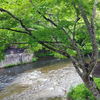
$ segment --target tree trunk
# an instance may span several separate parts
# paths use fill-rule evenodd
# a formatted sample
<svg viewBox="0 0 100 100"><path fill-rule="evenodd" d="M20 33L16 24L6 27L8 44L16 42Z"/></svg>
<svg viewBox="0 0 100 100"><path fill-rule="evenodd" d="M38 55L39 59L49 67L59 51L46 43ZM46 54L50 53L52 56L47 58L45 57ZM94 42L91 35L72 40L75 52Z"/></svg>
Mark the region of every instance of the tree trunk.
<svg viewBox="0 0 100 100"><path fill-rule="evenodd" d="M84 79L83 77L83 80L85 84L85 86L89 89L96 99L96 100L100 100L100 91L97 86L92 77L88 76L89 77Z"/></svg>

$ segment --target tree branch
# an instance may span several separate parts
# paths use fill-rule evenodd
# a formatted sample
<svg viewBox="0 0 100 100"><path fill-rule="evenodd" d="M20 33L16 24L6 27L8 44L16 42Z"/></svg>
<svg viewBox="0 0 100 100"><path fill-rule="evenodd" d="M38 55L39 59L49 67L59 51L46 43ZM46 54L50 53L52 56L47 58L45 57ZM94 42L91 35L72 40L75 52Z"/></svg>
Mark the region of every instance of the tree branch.
<svg viewBox="0 0 100 100"><path fill-rule="evenodd" d="M52 20L50 15L47 10L47 14L50 20ZM50 21L51 27L53 30L53 25Z"/></svg>
<svg viewBox="0 0 100 100"><path fill-rule="evenodd" d="M23 33L27 33L28 35L28 32L16 30L9 28L0 28L0 29L4 29L13 31Z"/></svg>
<svg viewBox="0 0 100 100"><path fill-rule="evenodd" d="M0 8L1 13L2 12L6 12L7 13L15 19L20 22L21 25L28 33L29 31L28 35L29 33L30 35L30 30L28 30L28 29L23 23L21 19L20 21L20 19L16 17L8 11L2 8Z"/></svg>
<svg viewBox="0 0 100 100"><path fill-rule="evenodd" d="M91 26L95 34L95 25L94 20L96 13L96 9L99 2L99 0L95 0L95 1L92 13L91 20Z"/></svg>
<svg viewBox="0 0 100 100"><path fill-rule="evenodd" d="M80 49L79 51L78 47L76 47L75 43L73 41L64 28L61 29L64 31L64 32L68 37L71 43L73 44L77 51L79 55L79 57L81 61L82 64L82 60L84 63L85 61L81 55L83 54L80 54ZM42 15L44 19L50 22L55 26L57 27L57 26L52 20L48 18L43 15ZM38 11L39 15L40 14L42 13ZM83 69L84 69L84 68L83 67Z"/></svg>
<svg viewBox="0 0 100 100"><path fill-rule="evenodd" d="M41 14L42 13L38 11L39 15L40 13L42 17L46 20L50 22L55 26L57 27L57 25L50 19Z"/></svg>
<svg viewBox="0 0 100 100"><path fill-rule="evenodd" d="M73 40L75 40L75 34L76 24L79 20L81 18L77 17L77 19L75 21L74 27L74 31L72 32L73 36Z"/></svg>
<svg viewBox="0 0 100 100"><path fill-rule="evenodd" d="M43 41L45 43L66 43L64 42L55 42Z"/></svg>
<svg viewBox="0 0 100 100"><path fill-rule="evenodd" d="M68 37L73 46L76 50L78 54L80 61L80 65L84 66L85 62L86 63L82 54L80 50L76 44L77 43L73 41L64 28L63 26L62 29L64 32ZM48 18L42 14L41 13L39 10L38 12L43 18L51 23L55 26L57 27L57 24L53 23L55 22L53 21L49 18ZM46 47L46 45L48 49L49 47L44 43L39 42L42 44ZM51 49L52 50L58 52L58 49L57 51L50 47ZM85 70L85 68L83 66L83 70ZM59 52L60 54L62 53L60 52ZM66 54L65 52L64 54ZM68 55L69 57L69 54ZM84 63L84 64L83 65L83 63Z"/></svg>
<svg viewBox="0 0 100 100"><path fill-rule="evenodd" d="M86 50L87 50L86 42L84 38L84 42ZM89 54L87 55L90 61L91 61L91 58Z"/></svg>
<svg viewBox="0 0 100 100"><path fill-rule="evenodd" d="M73 41L64 28L61 29L64 31L64 32L68 37L70 41L74 46L75 47L76 47ZM51 19L47 18L43 15L42 15L44 19L50 22L55 26L57 27L57 26ZM39 12L37 13L41 14L41 12ZM80 58L82 59L81 56ZM78 51L79 53L79 50Z"/></svg>
<svg viewBox="0 0 100 100"><path fill-rule="evenodd" d="M69 39L72 44L73 50L74 48L77 52L79 59L79 63L78 63L81 68L81 70L82 68L85 73L86 69L85 70L84 66L86 63L86 62L82 53L81 52L81 51L78 47L75 40L74 42L72 38L71 40L71 38L66 31L64 27L62 29L66 35L67 35Z"/></svg>
<svg viewBox="0 0 100 100"><path fill-rule="evenodd" d="M26 32L27 30L26 34L27 34L33 38L33 39L37 39L31 34L31 30L26 27L23 23L21 19L20 21L20 19L16 17L8 11L2 8L0 8L1 13L2 12L5 12L9 14L11 16L18 21L19 21L19 22L23 29L24 28ZM20 30L20 32L21 32L21 31ZM23 33L24 33L24 32L23 31Z"/></svg>
<svg viewBox="0 0 100 100"><path fill-rule="evenodd" d="M80 9L76 8L76 6L74 2L74 7L76 10L77 17L75 21L74 28L74 30L72 34L73 34L73 40L75 40L75 32L76 24L79 20L80 19L79 16L79 10Z"/></svg>
<svg viewBox="0 0 100 100"><path fill-rule="evenodd" d="M49 28L49 26L45 25L42 21L41 22L39 18L39 22L46 27Z"/></svg>
<svg viewBox="0 0 100 100"><path fill-rule="evenodd" d="M72 44L73 47L77 52L79 59L79 66L83 69L84 73L86 70L84 67L84 66L86 63L86 62L83 55L77 45L75 41L74 42L63 27L62 29L66 35L67 35L69 39ZM82 66L83 67L81 67L81 66Z"/></svg>
<svg viewBox="0 0 100 100"><path fill-rule="evenodd" d="M98 57L98 48L95 35L95 24L94 20L96 13L97 6L99 2L99 0L95 0L93 9L91 19L91 27L93 32L93 36L91 37L93 37L91 41L92 41L93 53L92 59L89 65L89 69L88 67L89 70L88 75L92 72L93 67L96 65ZM93 63L92 64L92 62L93 62Z"/></svg>
<svg viewBox="0 0 100 100"><path fill-rule="evenodd" d="M54 48L49 46L43 42L40 42L40 44L41 44L47 48L51 50L59 53L69 58L70 56L68 53L60 51L61 50L54 49Z"/></svg>
<svg viewBox="0 0 100 100"><path fill-rule="evenodd" d="M98 48L95 35L94 24L94 20L96 12L97 5L99 2L99 0L95 0L94 7L91 19L92 21L91 20L92 26L93 27L91 27L85 12L82 8L82 6L80 3L78 6L81 12L81 15L84 21L86 26L87 26L88 31L91 41L93 51L92 55L93 55L91 59L90 63L88 67L88 76L90 74L93 68L97 62L98 56Z"/></svg>
<svg viewBox="0 0 100 100"><path fill-rule="evenodd" d="M82 73L81 72L74 61L72 59L72 62L77 72L82 79Z"/></svg>
<svg viewBox="0 0 100 100"><path fill-rule="evenodd" d="M29 1L32 3L32 0Z"/></svg>

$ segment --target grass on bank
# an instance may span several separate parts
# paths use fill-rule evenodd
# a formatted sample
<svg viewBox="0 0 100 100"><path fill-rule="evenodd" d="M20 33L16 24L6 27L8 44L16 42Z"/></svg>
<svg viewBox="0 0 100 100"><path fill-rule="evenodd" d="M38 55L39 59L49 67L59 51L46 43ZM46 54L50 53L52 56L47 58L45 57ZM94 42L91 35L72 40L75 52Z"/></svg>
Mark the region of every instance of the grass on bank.
<svg viewBox="0 0 100 100"><path fill-rule="evenodd" d="M11 64L3 66L6 68L7 67L11 67L17 65L15 64Z"/></svg>
<svg viewBox="0 0 100 100"><path fill-rule="evenodd" d="M18 64L15 63L13 64L5 65L4 68L10 67L23 64L24 63L16 63Z"/></svg>
<svg viewBox="0 0 100 100"><path fill-rule="evenodd" d="M82 84L77 85L75 88L73 87L70 88L70 90L67 95L67 98L71 100L96 100L92 94L87 88L88 87L84 87L86 86L82 83ZM99 89L100 89L100 78L94 78L94 80L96 83Z"/></svg>
<svg viewBox="0 0 100 100"><path fill-rule="evenodd" d="M17 63L6 65L5 64L4 68L10 67L18 65L30 63L30 62L23 61L24 62L20 63L15 64ZM32 57L32 62L36 61L38 58L39 57L34 57L33 59Z"/></svg>

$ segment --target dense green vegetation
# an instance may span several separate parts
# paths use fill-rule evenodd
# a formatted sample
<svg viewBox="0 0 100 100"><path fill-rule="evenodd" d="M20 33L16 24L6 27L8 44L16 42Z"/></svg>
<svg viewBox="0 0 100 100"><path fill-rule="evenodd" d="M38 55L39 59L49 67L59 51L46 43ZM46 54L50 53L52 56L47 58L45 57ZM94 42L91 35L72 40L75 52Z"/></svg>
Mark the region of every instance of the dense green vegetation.
<svg viewBox="0 0 100 100"><path fill-rule="evenodd" d="M21 24L20 21L6 13L0 13L1 14L0 19L1 24L0 25L0 40L1 38L0 44L1 44L0 48L1 56L0 58L2 59L4 55L3 52L7 45L19 44L18 45L18 47L27 47L31 49L33 51L31 52L37 51L40 49L42 49L42 45L38 42L40 41L44 41L47 45L52 47L52 46L58 49L56 44L54 43L58 42L62 49L65 47L67 48L68 47L67 53L72 53L70 54L74 56L78 53L76 51L72 50L71 50L70 46L71 44L67 36L66 36L61 28L63 27L66 28L66 31L71 38L73 37L72 32L75 31L75 39L80 49L83 50L83 54L86 55L87 53L91 54L92 52L91 42L90 38L86 29L86 27L82 19L79 19L77 23L77 25L74 31L75 21L77 19L77 13L79 13L79 15L78 17L80 17L80 12L78 8L77 3L82 3L85 5L83 7L86 12L89 18L92 12L92 7L94 2L91 0L86 3L86 1L83 1L81 2L77 0L74 2L73 0L71 1L66 2L66 0L61 0L63 1L56 0L52 2L52 0L37 0L35 1L33 0L32 3L27 0L26 1L22 0L9 0L11 1L6 0L2 1L2 0L0 2L0 6L5 9L9 11L10 11L10 13L14 14L14 16L18 18L22 21L25 26L24 28L19 24ZM98 46L100 46L100 42L99 29L100 25L99 24L99 12L96 18L95 22L96 26L96 35ZM27 27L27 29L31 31L32 35L36 38L33 39L28 33L24 34L26 30L25 31L25 27ZM45 19L47 18L50 19L55 22L55 25L48 23L49 21ZM73 7L76 5L76 9ZM20 32L23 32L21 35ZM87 7L86 9L86 5L88 5ZM48 13L48 14L46 13L47 11ZM34 4L35 6L32 5ZM57 28L56 26L57 24ZM6 42L5 40L6 38Z"/></svg>
<svg viewBox="0 0 100 100"><path fill-rule="evenodd" d="M54 56L53 52L49 50L47 50L44 48L40 50L39 49L36 53L36 56L40 58L43 57L47 57Z"/></svg>
<svg viewBox="0 0 100 100"><path fill-rule="evenodd" d="M55 57L64 58L70 58L77 72L86 85L86 86L92 93L97 100L99 100L100 98L100 91L95 88L94 88L92 84L94 84L93 77L90 75L97 62L98 58L98 51L100 51L100 34L99 36L100 30L100 4L99 0L1 0L0 3L0 60L4 58L4 53L3 53L7 46L10 46L14 44L18 44L18 48L19 46L21 48L26 47L30 49L30 51L34 52L43 49L41 48L46 48L46 50L48 50L52 51L52 52ZM88 56L90 60L89 62L86 62L85 57L86 54L90 54Z"/></svg>
<svg viewBox="0 0 100 100"><path fill-rule="evenodd" d="M74 87L69 88L71 89L70 90L67 95L67 98L71 98L73 100L96 100L90 91L86 88L84 84L83 83L78 85L74 88ZM95 81L99 89L100 89L100 78L94 78Z"/></svg>

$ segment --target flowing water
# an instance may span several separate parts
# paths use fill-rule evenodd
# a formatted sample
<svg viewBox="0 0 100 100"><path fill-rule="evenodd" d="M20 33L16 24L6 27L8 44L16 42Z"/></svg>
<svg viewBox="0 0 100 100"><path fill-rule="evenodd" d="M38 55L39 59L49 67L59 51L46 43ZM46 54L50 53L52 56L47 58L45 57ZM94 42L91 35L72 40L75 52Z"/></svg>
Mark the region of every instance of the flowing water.
<svg viewBox="0 0 100 100"><path fill-rule="evenodd" d="M37 61L33 63L17 66L4 69L1 69L0 72L0 100L66 100L66 95L69 90L69 89L71 86L75 86L80 83L82 83L82 81L78 75L77 74L74 68L69 60L61 60L53 58L48 58L50 59L42 59Z"/></svg>

